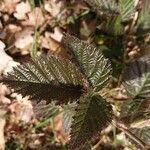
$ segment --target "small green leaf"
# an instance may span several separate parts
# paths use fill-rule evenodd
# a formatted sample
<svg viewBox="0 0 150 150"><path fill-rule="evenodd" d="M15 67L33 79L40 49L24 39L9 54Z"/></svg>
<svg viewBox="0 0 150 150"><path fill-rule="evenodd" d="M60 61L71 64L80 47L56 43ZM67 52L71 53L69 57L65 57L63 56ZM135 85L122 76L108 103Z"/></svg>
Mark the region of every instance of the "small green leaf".
<svg viewBox="0 0 150 150"><path fill-rule="evenodd" d="M112 109L110 104L105 101L102 97L98 96L92 96L92 94L90 93L80 98L79 104L76 109L76 112L72 126L71 136L71 140L69 146L71 150L81 150L83 149L86 142L93 140L97 137L103 128L107 126L110 122L112 118Z"/></svg>
<svg viewBox="0 0 150 150"><path fill-rule="evenodd" d="M70 50L81 70L83 74L84 74L95 89L95 91L99 91L100 90L105 86L107 85L110 78L111 70L111 65L108 59L104 58L103 54L102 54L100 49L96 48L94 45L88 44L82 41L81 41L75 37L67 34L64 38L64 45Z"/></svg>
<svg viewBox="0 0 150 150"><path fill-rule="evenodd" d="M109 35L118 36L123 34L123 26L121 22L122 20L121 21L121 16L119 15L117 16L112 17L105 22L107 23L104 23L101 27L101 25L97 27L100 29L100 30L105 32Z"/></svg>
<svg viewBox="0 0 150 150"><path fill-rule="evenodd" d="M121 18L123 22L128 21L131 19L133 19L134 16L136 11L135 8L134 4L134 0L119 0L119 6Z"/></svg>

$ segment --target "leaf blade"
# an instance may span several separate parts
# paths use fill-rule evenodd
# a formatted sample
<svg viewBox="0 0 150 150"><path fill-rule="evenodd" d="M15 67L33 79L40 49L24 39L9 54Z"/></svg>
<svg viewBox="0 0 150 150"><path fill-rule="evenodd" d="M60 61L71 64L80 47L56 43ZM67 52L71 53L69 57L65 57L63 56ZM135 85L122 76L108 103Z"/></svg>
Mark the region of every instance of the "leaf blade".
<svg viewBox="0 0 150 150"><path fill-rule="evenodd" d="M30 95L32 100L37 98L46 100L50 98L57 100L57 98L63 100L63 98L68 100L72 98L79 97L81 93L81 90L83 86L83 77L79 70L68 60L63 59L52 56L50 57L40 57L34 58L27 64L21 65L15 68L14 69L12 73L11 73L2 80L3 83L5 83L11 87L15 89L16 92L21 92L24 96L26 95Z"/></svg>
<svg viewBox="0 0 150 150"><path fill-rule="evenodd" d="M110 80L111 71L112 71L110 62L105 58L104 57L99 48L98 50L94 45L90 45L82 41L81 41L77 38L68 34L66 34L63 40L64 45L68 48L73 56L76 60L78 65L79 65L80 69L84 75L85 75L92 86L96 88L95 89L96 93L98 91L108 84L109 78Z"/></svg>
<svg viewBox="0 0 150 150"><path fill-rule="evenodd" d="M132 98L138 97L142 98L146 98L150 97L150 89L149 91L150 85L150 60L148 56L144 56L146 57L141 57L141 58L131 63L125 70L123 74L123 84L126 90L129 97Z"/></svg>
<svg viewBox="0 0 150 150"><path fill-rule="evenodd" d="M123 22L128 21L132 19L133 19L134 16L136 11L135 8L134 4L134 0L120 0L119 3L119 8L121 17Z"/></svg>
<svg viewBox="0 0 150 150"><path fill-rule="evenodd" d="M108 125L111 120L112 116L112 110L111 105L101 98L102 97L96 96L92 97L91 95L86 95L86 96L81 98L78 106L77 107L76 112L72 126L71 137L70 145L69 145L71 150L78 150L82 149L86 142L93 140L96 138L101 130Z"/></svg>
<svg viewBox="0 0 150 150"><path fill-rule="evenodd" d="M99 15L102 15L103 13L107 15L117 15L119 11L117 4L114 0L84 0L95 10L96 10Z"/></svg>

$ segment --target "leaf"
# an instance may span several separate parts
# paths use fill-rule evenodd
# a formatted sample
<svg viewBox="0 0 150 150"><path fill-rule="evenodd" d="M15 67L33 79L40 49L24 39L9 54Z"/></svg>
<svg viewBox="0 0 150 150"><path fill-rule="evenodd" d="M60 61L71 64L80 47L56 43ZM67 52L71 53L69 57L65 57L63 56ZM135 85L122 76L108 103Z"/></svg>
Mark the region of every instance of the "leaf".
<svg viewBox="0 0 150 150"><path fill-rule="evenodd" d="M82 72L88 79L91 84L95 89L95 91L99 91L102 88L107 85L110 78L111 70L111 65L109 61L102 55L101 50L97 48L93 45L88 44L82 41L81 41L75 37L68 34L66 34L63 41L65 46L68 48L76 60L78 65L80 66Z"/></svg>
<svg viewBox="0 0 150 150"><path fill-rule="evenodd" d="M92 96L92 94L90 93L80 98L79 104L77 107L76 112L72 126L71 136L71 140L69 145L71 150L82 150L86 142L93 140L97 137L102 129L108 125L112 118L112 109L110 104L105 101L102 97L98 96Z"/></svg>
<svg viewBox="0 0 150 150"><path fill-rule="evenodd" d="M150 1L148 0L143 0L142 2L143 6L141 11L140 14L137 25L137 33L146 33L150 31Z"/></svg>
<svg viewBox="0 0 150 150"><path fill-rule="evenodd" d="M32 11L35 7L35 1L33 0L28 0L32 9Z"/></svg>
<svg viewBox="0 0 150 150"><path fill-rule="evenodd" d="M15 89L15 92L18 92L24 95L30 95L31 99L33 99L56 100L60 102L64 100L68 101L75 98L79 97L81 93L81 90L83 86L83 77L82 75L76 67L68 60L52 56L44 57L38 57L34 59L34 57L29 63L15 67L12 73L11 73L7 76L0 82L2 82L6 84Z"/></svg>
<svg viewBox="0 0 150 150"><path fill-rule="evenodd" d="M150 121L145 121L144 123L144 127L142 124L138 124L140 125L136 127L131 127L129 130L137 137L142 140L142 141L148 145L150 145L150 125L149 127Z"/></svg>
<svg viewBox="0 0 150 150"><path fill-rule="evenodd" d="M133 19L135 12L136 12L134 4L134 0L120 0L119 3L119 7L120 11L121 19L123 22L128 21L131 19Z"/></svg>
<svg viewBox="0 0 150 150"><path fill-rule="evenodd" d="M141 57L141 58L131 63L125 70L123 74L123 80L124 80L123 84L127 92L127 95L131 98L137 98L135 97L144 98L149 98L150 96L150 58L147 56L143 57Z"/></svg>
<svg viewBox="0 0 150 150"><path fill-rule="evenodd" d="M127 123L139 122L139 121L147 119L150 119L150 100L148 99L144 100L146 99L133 99L135 100L130 100L123 103L121 109L120 116L121 120L125 121Z"/></svg>
<svg viewBox="0 0 150 150"><path fill-rule="evenodd" d="M119 10L118 9L117 2L116 4L115 0L84 0L95 10L96 10L99 15L102 15L103 13L109 15L114 15L118 14Z"/></svg>
<svg viewBox="0 0 150 150"><path fill-rule="evenodd" d="M102 25L98 26L98 28L106 33L114 36L118 36L123 34L123 26L121 22L121 16L119 15L117 16L112 17L105 22L107 23L105 23L101 26Z"/></svg>
<svg viewBox="0 0 150 150"><path fill-rule="evenodd" d="M56 117L60 112L60 111L59 107L52 102L48 104L46 104L46 101L40 101L39 103L35 105L36 106L32 108L34 108L34 113L37 119L41 120L40 121L35 127L35 129L36 129L47 126L48 125L52 122L52 118L53 120L55 116Z"/></svg>
<svg viewBox="0 0 150 150"><path fill-rule="evenodd" d="M70 134L72 122L73 122L73 117L75 114L75 109L77 105L75 102L73 103L68 103L68 104L63 106L63 126L64 132Z"/></svg>
<svg viewBox="0 0 150 150"><path fill-rule="evenodd" d="M44 120L46 120L56 116L57 114L58 116L59 111L59 107L53 103L46 104L46 102L44 101L39 102L41 103L36 104L36 106L34 108L34 112L37 118Z"/></svg>

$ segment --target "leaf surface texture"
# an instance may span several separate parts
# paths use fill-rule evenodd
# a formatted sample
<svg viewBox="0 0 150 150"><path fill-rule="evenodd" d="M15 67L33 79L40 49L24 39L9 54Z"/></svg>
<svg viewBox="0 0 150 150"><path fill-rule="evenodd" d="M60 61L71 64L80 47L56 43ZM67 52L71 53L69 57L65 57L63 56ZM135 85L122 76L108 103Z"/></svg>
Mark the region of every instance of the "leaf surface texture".
<svg viewBox="0 0 150 150"><path fill-rule="evenodd" d="M141 57L141 58L135 61L130 64L129 65L125 70L123 74L123 81L124 79L123 85L124 85L126 90L129 97L133 98L137 97L144 98L149 98L150 96L150 64L150 58L145 56L146 57Z"/></svg>
<svg viewBox="0 0 150 150"><path fill-rule="evenodd" d="M23 94L23 96L28 95L30 95L31 99L37 99L52 100L50 99L56 100L60 100L60 102L64 100L69 100L80 96L82 87L83 87L83 77L79 70L78 70L74 64L73 64L68 60L52 56L42 56L31 60L29 63L16 67L9 75L4 78L2 82L6 83L8 85L13 88L16 92Z"/></svg>
<svg viewBox="0 0 150 150"><path fill-rule="evenodd" d="M98 91L105 86L106 86L110 78L111 72L111 65L108 59L104 58L103 54L102 54L100 49L96 48L94 45L85 43L86 42L81 41L77 38L73 36L67 34L64 39L64 43L66 47L70 50L73 55L73 56L77 62L77 63L80 67L82 72L88 79L88 80L92 85L95 89L97 91Z"/></svg>
<svg viewBox="0 0 150 150"><path fill-rule="evenodd" d="M71 135L70 148L72 150L78 150L83 149L85 144L89 141L94 140L99 134L102 129L108 125L111 120L112 116L112 110L111 105L99 96L92 96L89 94L86 95L80 98L79 105L77 106L76 113L74 117L74 121L72 125Z"/></svg>

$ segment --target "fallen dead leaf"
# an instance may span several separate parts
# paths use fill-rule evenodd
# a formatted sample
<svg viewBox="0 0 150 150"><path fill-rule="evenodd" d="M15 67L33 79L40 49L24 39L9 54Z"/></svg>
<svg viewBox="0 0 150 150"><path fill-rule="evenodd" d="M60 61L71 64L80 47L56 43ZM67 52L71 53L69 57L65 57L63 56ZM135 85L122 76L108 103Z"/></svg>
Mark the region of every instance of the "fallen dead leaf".
<svg viewBox="0 0 150 150"><path fill-rule="evenodd" d="M21 23L25 26L35 26L36 28L40 26L44 23L45 20L41 9L37 7L36 8L32 10L32 11L28 13L28 19L27 19L23 22Z"/></svg>
<svg viewBox="0 0 150 150"><path fill-rule="evenodd" d="M57 42L61 42L63 37L62 30L61 32L60 28L56 27L54 29L54 33L50 33L50 37L57 41Z"/></svg>
<svg viewBox="0 0 150 150"><path fill-rule="evenodd" d="M30 5L28 1L24 2L22 2L16 5L16 13L14 13L14 15L18 20L22 20L27 19L27 13L31 11L31 9Z"/></svg>
<svg viewBox="0 0 150 150"><path fill-rule="evenodd" d="M20 49L21 51L22 49L22 53L27 52L25 53L29 53L29 49L31 45L33 42L33 36L32 35L34 32L32 28L26 28L22 30L22 31L15 34L15 40L16 38L15 44L16 48Z"/></svg>
<svg viewBox="0 0 150 150"><path fill-rule="evenodd" d="M0 11L3 12L8 12L6 13L11 14L15 11L16 5L17 3L21 1L19 0L3 0L0 6Z"/></svg>
<svg viewBox="0 0 150 150"><path fill-rule="evenodd" d="M64 7L63 1L59 1L59 2L56 0L52 0L50 1L45 1L44 7L46 11L50 13L51 15L55 17L61 14L59 13L61 12L63 7Z"/></svg>
<svg viewBox="0 0 150 150"><path fill-rule="evenodd" d="M10 117L12 122L16 122L16 123L20 121L25 122L23 123L27 123L30 122L33 116L33 108L31 103L28 99L26 96L26 98L22 98L22 96L18 96L18 99L14 101L13 102L9 107L11 114L11 116Z"/></svg>

